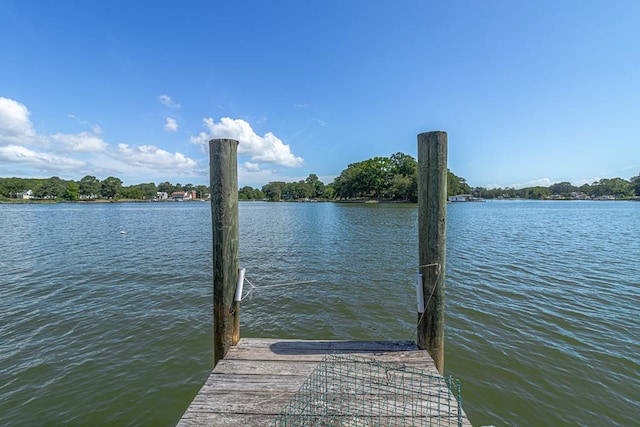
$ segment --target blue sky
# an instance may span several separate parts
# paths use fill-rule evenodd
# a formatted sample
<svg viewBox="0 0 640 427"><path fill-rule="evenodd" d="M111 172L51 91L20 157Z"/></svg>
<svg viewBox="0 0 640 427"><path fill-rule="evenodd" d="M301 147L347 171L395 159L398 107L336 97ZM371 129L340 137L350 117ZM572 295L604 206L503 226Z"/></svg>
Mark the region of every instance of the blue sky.
<svg viewBox="0 0 640 427"><path fill-rule="evenodd" d="M411 1L333 0L257 1L44 1L0 0L0 176L81 178L86 175L121 177L126 185L145 182L208 184L208 140L214 137L239 138L239 184L257 187L274 180L294 181L315 173L327 184L351 163L400 152L416 156L416 134L435 129L449 132L448 167L472 186L524 186L569 181L577 185L603 178L628 178L640 174L640 1L518 1L509 0Z"/></svg>

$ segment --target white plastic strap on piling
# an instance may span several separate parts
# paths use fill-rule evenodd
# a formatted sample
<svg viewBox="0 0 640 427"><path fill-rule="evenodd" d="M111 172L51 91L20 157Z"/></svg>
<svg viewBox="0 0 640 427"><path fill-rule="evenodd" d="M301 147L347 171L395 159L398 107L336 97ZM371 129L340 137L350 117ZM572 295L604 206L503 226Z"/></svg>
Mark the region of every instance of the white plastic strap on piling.
<svg viewBox="0 0 640 427"><path fill-rule="evenodd" d="M425 309L425 305L423 288L422 279L422 273L415 273L415 281L417 301L417 309L418 313L424 313Z"/></svg>
<svg viewBox="0 0 640 427"><path fill-rule="evenodd" d="M238 278L236 290L235 294L234 299L236 302L240 302L242 299L242 295L246 269L242 268L243 269L239 269L239 273Z"/></svg>

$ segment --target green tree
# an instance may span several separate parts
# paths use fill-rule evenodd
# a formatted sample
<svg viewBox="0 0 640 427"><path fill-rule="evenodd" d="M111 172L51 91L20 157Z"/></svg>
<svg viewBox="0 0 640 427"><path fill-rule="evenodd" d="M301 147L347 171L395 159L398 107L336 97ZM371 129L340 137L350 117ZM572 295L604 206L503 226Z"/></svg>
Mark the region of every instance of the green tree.
<svg viewBox="0 0 640 427"><path fill-rule="evenodd" d="M79 183L79 194L80 194L89 198L98 197L101 193L101 187L100 180L93 176L87 175L82 178Z"/></svg>
<svg viewBox="0 0 640 427"><path fill-rule="evenodd" d="M390 171L392 175L413 176L417 171L417 163L416 159L409 155L400 152L393 154L390 158Z"/></svg>
<svg viewBox="0 0 640 427"><path fill-rule="evenodd" d="M10 197L15 195L15 193L26 190L24 180L18 178L12 177L14 178L0 178L0 195L6 197Z"/></svg>
<svg viewBox="0 0 640 427"><path fill-rule="evenodd" d="M253 188L249 186L243 186L238 192L238 199L241 200L250 200L250 196L252 193Z"/></svg>
<svg viewBox="0 0 640 427"><path fill-rule="evenodd" d="M150 183L145 183L137 184L126 187L122 187L119 191L119 193L123 198L140 200L145 199L149 200L157 196L157 186L152 182Z"/></svg>
<svg viewBox="0 0 640 427"><path fill-rule="evenodd" d="M639 175L631 178L630 181L630 188L634 195L639 196L640 196L640 173Z"/></svg>
<svg viewBox="0 0 640 427"><path fill-rule="evenodd" d="M119 193L122 188L122 181L118 178L111 176L103 180L101 184L101 195L105 198L110 198L112 199L118 197Z"/></svg>
<svg viewBox="0 0 640 427"><path fill-rule="evenodd" d="M323 197L327 199L332 199L336 197L335 194L334 184L332 183L325 186L323 192Z"/></svg>
<svg viewBox="0 0 640 427"><path fill-rule="evenodd" d="M630 182L624 179L618 177L611 179L611 194L612 194L619 198L624 198L630 196L634 194L633 188Z"/></svg>
<svg viewBox="0 0 640 427"><path fill-rule="evenodd" d="M144 195L142 190L136 185L126 187L122 187L118 192L118 196L123 198L128 199L138 200L143 199Z"/></svg>
<svg viewBox="0 0 640 427"><path fill-rule="evenodd" d="M568 198L570 197L571 193L577 191L577 187L573 186L570 182L559 182L561 183L556 183L549 186L549 190L552 195L560 196Z"/></svg>
<svg viewBox="0 0 640 427"><path fill-rule="evenodd" d="M522 197L528 199L541 200L546 199L550 196L551 192L548 187L538 186L523 189L524 193Z"/></svg>
<svg viewBox="0 0 640 427"><path fill-rule="evenodd" d="M411 199L413 194L416 193L414 186L415 180L410 176L400 174L392 176L391 183L388 193L392 199L403 200L407 201ZM415 194L416 198L417 200L417 194Z"/></svg>
<svg viewBox="0 0 640 427"><path fill-rule="evenodd" d="M475 197L480 198L487 198L485 199L493 198L489 190L483 187L475 187L471 190L470 194Z"/></svg>
<svg viewBox="0 0 640 427"><path fill-rule="evenodd" d="M532 197L532 198L537 199L544 199L548 198L550 194L550 190L548 188L540 186L538 186L533 188Z"/></svg>
<svg viewBox="0 0 640 427"><path fill-rule="evenodd" d="M390 187L391 192L390 197L404 200L417 201L417 181L418 177L417 173L418 165L416 159L409 155L399 152L392 155L390 159L390 174L391 178Z"/></svg>
<svg viewBox="0 0 640 427"><path fill-rule="evenodd" d="M265 199L265 195L264 194L260 189L256 188L254 188L253 197L254 200L261 200Z"/></svg>
<svg viewBox="0 0 640 427"><path fill-rule="evenodd" d="M63 199L70 201L75 201L79 200L79 194L80 194L79 190L80 188L78 183L74 181L70 181L67 185L64 194L62 195Z"/></svg>
<svg viewBox="0 0 640 427"><path fill-rule="evenodd" d="M325 187L324 183L319 180L316 174L310 174L306 179L305 181L307 185L311 186L313 189L313 193L312 198L322 197Z"/></svg>
<svg viewBox="0 0 640 427"><path fill-rule="evenodd" d="M264 196L262 192L258 189L253 188L249 186L243 186L239 191L239 199L242 200L260 200L264 198Z"/></svg>
<svg viewBox="0 0 640 427"><path fill-rule="evenodd" d="M204 199L208 193L209 194L210 194L210 190L208 186L202 185L197 185L196 187L197 197Z"/></svg>
<svg viewBox="0 0 640 427"><path fill-rule="evenodd" d="M342 198L363 197L380 197L384 195L391 184L390 180L391 160L385 157L375 157L361 162L350 164L340 175L334 182L334 187L337 196Z"/></svg>
<svg viewBox="0 0 640 427"><path fill-rule="evenodd" d="M359 178L361 182L361 187L362 191L365 196L380 197L384 194L386 190L390 185L390 170L391 162L389 158L383 157L374 157L374 158L366 160L362 162L361 174Z"/></svg>
<svg viewBox="0 0 640 427"><path fill-rule="evenodd" d="M586 183L578 187L578 192L579 191L589 196L593 196L594 195L594 191L593 187L589 184Z"/></svg>
<svg viewBox="0 0 640 427"><path fill-rule="evenodd" d="M283 196L286 183L284 182L270 182L262 187L262 192L264 193L265 197L272 201L277 201L281 200Z"/></svg>
<svg viewBox="0 0 640 427"><path fill-rule="evenodd" d="M334 181L332 188L334 189L335 197L346 199L351 198L358 197L361 195L360 190L358 187L358 177L360 173L359 164L351 164L344 170L341 173Z"/></svg>
<svg viewBox="0 0 640 427"><path fill-rule="evenodd" d="M172 192L177 191L174 186L169 182L167 181L168 182L163 182L158 185L157 191L162 192L166 192L169 196Z"/></svg>
<svg viewBox="0 0 640 427"><path fill-rule="evenodd" d="M301 180L302 181L286 183L284 187L283 194L283 198L287 200L295 200L313 197L315 190L313 186Z"/></svg>
<svg viewBox="0 0 640 427"><path fill-rule="evenodd" d="M457 176L449 170L447 170L447 195L451 196L463 194L471 194L473 189L467 184L465 179Z"/></svg>
<svg viewBox="0 0 640 427"><path fill-rule="evenodd" d="M390 158L384 157L377 157L348 165L335 180L331 185L335 196L339 198L372 197L380 197L412 201L417 201L417 173L418 165L416 160L412 156L399 152L394 154ZM464 179L448 171L447 179L449 195L462 194L471 194L471 188Z"/></svg>
<svg viewBox="0 0 640 427"><path fill-rule="evenodd" d="M50 199L56 199L63 196L65 192L67 187L67 183L58 177L54 176L44 181L43 185L38 189L35 195L36 197Z"/></svg>
<svg viewBox="0 0 640 427"><path fill-rule="evenodd" d="M621 178L614 178L610 179L604 178L592 184L594 196L598 197L601 196L614 196L620 198L633 195L634 189L631 183Z"/></svg>
<svg viewBox="0 0 640 427"><path fill-rule="evenodd" d="M145 199L152 199L157 196L158 189L154 182L150 182L148 183L136 184L138 185L134 186L142 192L142 198Z"/></svg>
<svg viewBox="0 0 640 427"><path fill-rule="evenodd" d="M503 197L508 198L516 198L518 197L518 193L517 190L513 187L507 187L503 189Z"/></svg>

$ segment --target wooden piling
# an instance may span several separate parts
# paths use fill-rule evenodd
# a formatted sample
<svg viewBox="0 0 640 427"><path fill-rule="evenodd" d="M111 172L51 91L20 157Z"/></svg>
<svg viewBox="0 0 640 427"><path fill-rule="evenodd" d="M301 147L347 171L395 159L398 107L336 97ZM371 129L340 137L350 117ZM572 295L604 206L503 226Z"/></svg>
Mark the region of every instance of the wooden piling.
<svg viewBox="0 0 640 427"><path fill-rule="evenodd" d="M445 290L446 222L447 187L447 132L436 131L418 134L418 212L419 234L419 261L425 304L425 314L418 313L418 348L427 350L434 361L436 367L441 374L444 372L444 324Z"/></svg>
<svg viewBox="0 0 640 427"><path fill-rule="evenodd" d="M209 142L210 154L210 174L213 250L213 308L214 330L214 366L225 356L230 347L239 341L239 323L240 309L239 302L233 301L239 273L238 193L237 170L237 151L238 141L230 139L214 139Z"/></svg>

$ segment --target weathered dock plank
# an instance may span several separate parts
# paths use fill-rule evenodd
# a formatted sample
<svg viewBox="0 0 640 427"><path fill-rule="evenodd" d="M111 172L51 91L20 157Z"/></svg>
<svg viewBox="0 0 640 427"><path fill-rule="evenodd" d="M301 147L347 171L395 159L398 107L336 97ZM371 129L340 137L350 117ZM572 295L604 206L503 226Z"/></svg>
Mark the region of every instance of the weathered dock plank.
<svg viewBox="0 0 640 427"><path fill-rule="evenodd" d="M230 426L257 427L270 425L324 357L328 354L342 354L370 359L385 363L391 363L432 374L438 375L435 365L426 351L418 349L414 343L406 341L312 341L242 338L236 346L232 346L225 357L217 365L179 422L178 427L197 426ZM412 419L403 417L400 424L393 423L389 425L427 425L430 420L422 418ZM441 425L458 425L456 420L447 420L449 414L442 413L438 420ZM462 425L471 426L465 416ZM385 399L379 395L374 399Z"/></svg>

